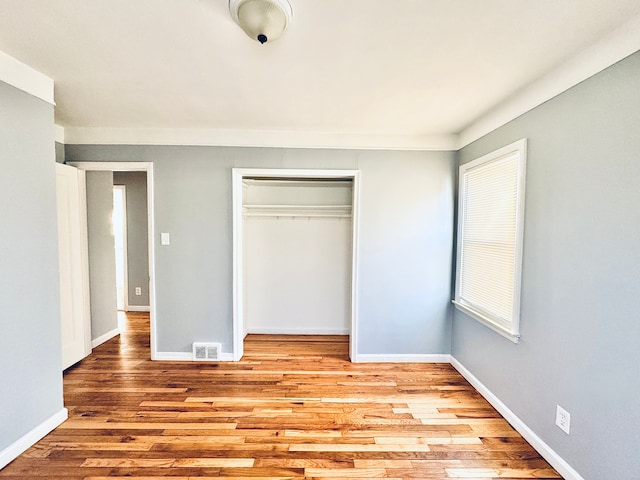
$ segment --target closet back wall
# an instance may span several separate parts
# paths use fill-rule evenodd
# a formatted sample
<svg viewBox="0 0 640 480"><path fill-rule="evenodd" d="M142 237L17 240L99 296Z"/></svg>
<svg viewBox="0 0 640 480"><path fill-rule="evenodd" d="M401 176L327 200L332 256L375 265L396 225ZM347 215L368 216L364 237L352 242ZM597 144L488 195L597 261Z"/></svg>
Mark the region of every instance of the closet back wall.
<svg viewBox="0 0 640 480"><path fill-rule="evenodd" d="M352 182L297 180L245 180L243 187L244 276L245 326L246 333L289 334L349 334L351 325L351 229Z"/></svg>

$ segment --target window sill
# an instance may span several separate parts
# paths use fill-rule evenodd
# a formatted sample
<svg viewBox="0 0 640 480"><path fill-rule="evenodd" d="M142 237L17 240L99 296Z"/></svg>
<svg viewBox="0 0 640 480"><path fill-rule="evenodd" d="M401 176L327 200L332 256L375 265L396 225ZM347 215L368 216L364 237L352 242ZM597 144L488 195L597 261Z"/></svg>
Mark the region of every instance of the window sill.
<svg viewBox="0 0 640 480"><path fill-rule="evenodd" d="M492 330L516 344L519 343L520 335L498 324L494 321L476 310L453 300L452 302L458 310L462 312L481 323Z"/></svg>

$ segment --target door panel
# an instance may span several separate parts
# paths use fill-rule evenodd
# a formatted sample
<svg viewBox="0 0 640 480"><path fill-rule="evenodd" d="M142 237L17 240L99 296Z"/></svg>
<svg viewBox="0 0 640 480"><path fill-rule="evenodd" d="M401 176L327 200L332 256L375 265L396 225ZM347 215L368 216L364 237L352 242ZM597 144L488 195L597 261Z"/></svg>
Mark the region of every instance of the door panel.
<svg viewBox="0 0 640 480"><path fill-rule="evenodd" d="M83 226L87 223L82 221L83 206L81 202L79 174L77 169L66 165L56 164L57 206L59 258L60 288L61 328L62 354L62 368L65 369L82 359L90 352L90 345L87 345L89 319L87 318L85 305L86 299L84 283L86 276L84 271L86 264L81 257L86 250L82 245L86 240L86 232L83 237Z"/></svg>

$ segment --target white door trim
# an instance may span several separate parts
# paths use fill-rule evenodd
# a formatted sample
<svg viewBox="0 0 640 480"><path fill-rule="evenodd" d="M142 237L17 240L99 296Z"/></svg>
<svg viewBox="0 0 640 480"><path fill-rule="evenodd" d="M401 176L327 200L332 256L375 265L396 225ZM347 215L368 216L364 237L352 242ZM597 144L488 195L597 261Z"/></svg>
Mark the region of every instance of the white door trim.
<svg viewBox="0 0 640 480"><path fill-rule="evenodd" d="M127 214L127 192L126 185L119 185L113 184L113 190L120 190L122 193L123 206L122 231L124 237L123 248L123 273L124 277L123 294L123 309L125 312L129 311L128 290L128 234L127 221L128 223Z"/></svg>
<svg viewBox="0 0 640 480"><path fill-rule="evenodd" d="M150 338L151 359L155 361L157 352L156 325L155 264L155 252L154 239L155 235L154 218L154 195L153 162L69 162L68 164L86 171L144 171L147 175L147 204L148 226L148 245L149 267Z"/></svg>
<svg viewBox="0 0 640 480"><path fill-rule="evenodd" d="M352 228L351 309L350 357L353 362L357 362L358 312L357 308L358 280L358 238L359 224L360 170L286 169L270 169L232 168L232 206L233 228L233 361L239 361L243 355L244 327L243 294L243 263L243 201L242 197L243 181L244 177L261 178L338 178L351 179L353 183Z"/></svg>
<svg viewBox="0 0 640 480"><path fill-rule="evenodd" d="M83 238L81 246L82 272L82 288L84 311L83 313L85 317L87 326L85 330L85 356L89 355L92 351L91 313L90 294L89 254L88 249L88 219L87 204L84 200L79 206L81 234ZM86 199L86 172L78 168L79 194L79 198Z"/></svg>

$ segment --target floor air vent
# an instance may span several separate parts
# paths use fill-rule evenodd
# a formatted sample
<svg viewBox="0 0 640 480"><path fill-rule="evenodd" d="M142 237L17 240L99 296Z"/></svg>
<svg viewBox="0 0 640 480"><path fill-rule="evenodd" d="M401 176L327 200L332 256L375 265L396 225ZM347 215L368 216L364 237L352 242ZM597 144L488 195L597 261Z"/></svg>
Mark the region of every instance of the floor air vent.
<svg viewBox="0 0 640 480"><path fill-rule="evenodd" d="M193 361L216 361L220 359L221 343L215 343L193 342Z"/></svg>

